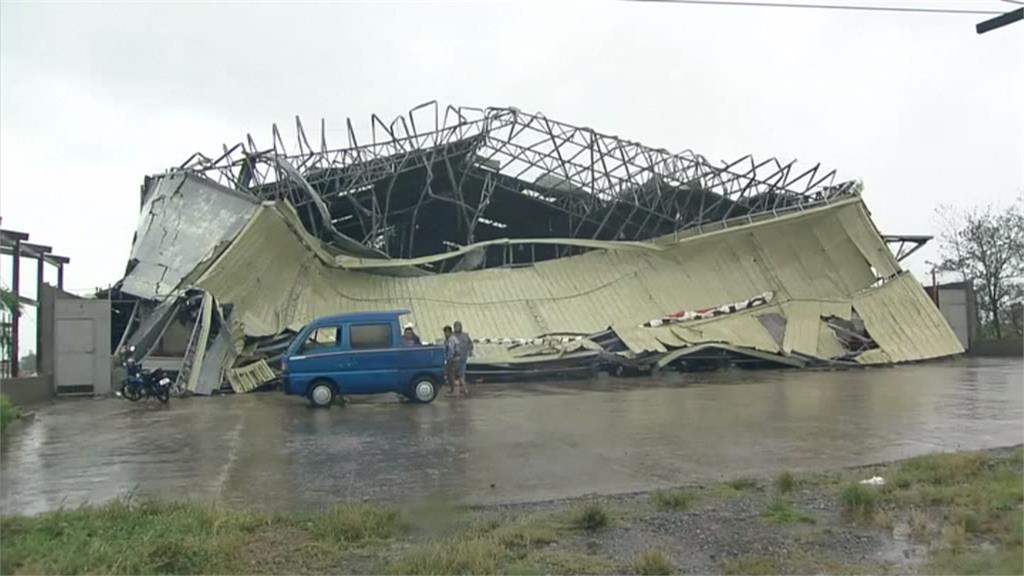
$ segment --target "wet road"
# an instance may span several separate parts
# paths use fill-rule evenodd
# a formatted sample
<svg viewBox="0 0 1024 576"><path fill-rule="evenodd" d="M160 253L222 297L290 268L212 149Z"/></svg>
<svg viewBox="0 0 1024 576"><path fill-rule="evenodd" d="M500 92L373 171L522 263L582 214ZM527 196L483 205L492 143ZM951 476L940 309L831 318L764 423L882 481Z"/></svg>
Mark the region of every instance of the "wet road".
<svg viewBox="0 0 1024 576"><path fill-rule="evenodd" d="M99 502L127 493L222 501L238 505L283 510L314 509L326 502L356 499L417 499L437 496L472 502L512 502L641 490L724 477L860 465L936 451L1009 445L1024 442L1024 364L1019 360L972 359L910 366L836 372L767 371L668 376L658 379L602 379L572 383L478 385L471 400L440 399L428 406L408 405L386 397L323 410L308 409L302 400L274 393L175 400L167 407L113 399L64 401L38 409L36 419L3 439L0 466L0 508L5 513L33 513L88 501Z"/></svg>

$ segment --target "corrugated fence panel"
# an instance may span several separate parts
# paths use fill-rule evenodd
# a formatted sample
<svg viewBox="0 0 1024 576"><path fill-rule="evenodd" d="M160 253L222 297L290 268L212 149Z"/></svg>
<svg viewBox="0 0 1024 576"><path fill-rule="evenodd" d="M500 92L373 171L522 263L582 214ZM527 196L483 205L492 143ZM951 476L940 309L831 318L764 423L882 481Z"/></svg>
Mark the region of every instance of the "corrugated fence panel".
<svg viewBox="0 0 1024 576"><path fill-rule="evenodd" d="M893 362L899 362L924 359L962 353L963 349L955 335L917 281L908 273L903 273L880 287L865 291L854 300L854 307L863 320L870 335Z"/></svg>

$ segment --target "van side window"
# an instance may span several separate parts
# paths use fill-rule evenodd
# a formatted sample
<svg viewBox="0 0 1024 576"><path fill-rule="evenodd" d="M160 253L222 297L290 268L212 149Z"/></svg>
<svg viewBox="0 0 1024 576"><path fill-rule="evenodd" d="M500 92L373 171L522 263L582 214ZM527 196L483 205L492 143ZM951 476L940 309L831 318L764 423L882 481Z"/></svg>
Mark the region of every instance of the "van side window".
<svg viewBox="0 0 1024 576"><path fill-rule="evenodd" d="M379 349L392 347L391 325L387 323L382 323L378 324L356 324L350 326L350 346L352 350L365 349Z"/></svg>
<svg viewBox="0 0 1024 576"><path fill-rule="evenodd" d="M339 333L340 329L336 326L324 326L313 330L302 347L302 352L314 351L320 349L333 348L339 345Z"/></svg>

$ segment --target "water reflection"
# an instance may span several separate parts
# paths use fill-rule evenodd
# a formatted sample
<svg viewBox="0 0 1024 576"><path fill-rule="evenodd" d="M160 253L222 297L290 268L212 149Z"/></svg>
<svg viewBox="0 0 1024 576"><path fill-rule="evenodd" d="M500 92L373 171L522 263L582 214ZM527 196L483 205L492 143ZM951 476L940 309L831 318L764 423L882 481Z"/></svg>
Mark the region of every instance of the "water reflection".
<svg viewBox="0 0 1024 576"><path fill-rule="evenodd" d="M4 440L0 467L0 495L3 511L32 513L87 501L103 501L131 491L141 494L223 501L237 505L281 510L312 509L340 500L445 498L476 502L518 501L564 497L596 492L621 492L781 470L838 467L895 459L932 451L1014 444L1024 441L1023 364L1018 360L964 360L890 368L828 372L787 371L668 375L655 379L624 380L605 378L581 382L475 386L475 397L466 401L443 399L424 407L386 399L363 399L329 410L311 410L297 399L268 394L173 401L169 407L113 401L66 401L40 409L37 420Z"/></svg>

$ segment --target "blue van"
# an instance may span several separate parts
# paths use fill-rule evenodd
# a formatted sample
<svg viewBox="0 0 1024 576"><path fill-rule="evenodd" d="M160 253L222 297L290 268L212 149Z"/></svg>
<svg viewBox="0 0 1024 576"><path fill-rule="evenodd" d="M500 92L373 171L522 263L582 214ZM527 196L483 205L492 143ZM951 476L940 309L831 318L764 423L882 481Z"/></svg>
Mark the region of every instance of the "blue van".
<svg viewBox="0 0 1024 576"><path fill-rule="evenodd" d="M407 310L356 313L318 318L302 329L291 342L282 361L285 394L306 396L313 405L319 407L330 406L338 395L378 394L392 392L400 394L417 403L429 403L436 397L444 372L444 349L440 346L403 345L400 318Z"/></svg>

